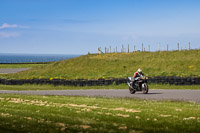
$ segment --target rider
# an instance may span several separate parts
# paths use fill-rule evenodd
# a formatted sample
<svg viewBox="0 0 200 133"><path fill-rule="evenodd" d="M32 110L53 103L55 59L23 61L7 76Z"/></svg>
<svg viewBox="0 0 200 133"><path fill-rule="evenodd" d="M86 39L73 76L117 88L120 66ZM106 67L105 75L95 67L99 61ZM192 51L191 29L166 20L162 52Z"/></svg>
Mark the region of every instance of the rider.
<svg viewBox="0 0 200 133"><path fill-rule="evenodd" d="M133 77L136 78L136 77L140 77L140 75L145 75L142 73L142 69L139 68L136 72L135 72Z"/></svg>
<svg viewBox="0 0 200 133"><path fill-rule="evenodd" d="M139 68L134 74L133 77L134 78L133 82L134 86L136 82L138 77L142 76L140 75L145 75L142 73L142 69Z"/></svg>

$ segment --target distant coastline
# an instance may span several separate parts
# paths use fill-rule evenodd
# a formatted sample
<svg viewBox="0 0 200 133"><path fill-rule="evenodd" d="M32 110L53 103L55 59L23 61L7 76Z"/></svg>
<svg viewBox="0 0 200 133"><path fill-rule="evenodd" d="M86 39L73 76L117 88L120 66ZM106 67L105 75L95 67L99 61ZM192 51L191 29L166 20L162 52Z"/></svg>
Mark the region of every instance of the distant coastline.
<svg viewBox="0 0 200 133"><path fill-rule="evenodd" d="M48 62L64 60L71 58L77 57L81 55L75 54L22 54L6 53L0 53L0 63L22 63L39 62Z"/></svg>

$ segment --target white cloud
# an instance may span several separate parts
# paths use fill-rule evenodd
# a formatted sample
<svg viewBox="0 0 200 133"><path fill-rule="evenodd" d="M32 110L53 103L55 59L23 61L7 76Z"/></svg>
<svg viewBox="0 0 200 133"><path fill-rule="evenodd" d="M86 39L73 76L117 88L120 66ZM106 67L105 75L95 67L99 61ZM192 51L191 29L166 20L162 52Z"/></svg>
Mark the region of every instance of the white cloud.
<svg viewBox="0 0 200 133"><path fill-rule="evenodd" d="M13 24L3 23L1 27L0 25L0 29L13 28L30 28L27 26L23 26L15 24Z"/></svg>
<svg viewBox="0 0 200 133"><path fill-rule="evenodd" d="M15 24L12 25L5 23L4 24L3 23L1 27L0 25L0 29L10 28L14 28L19 27Z"/></svg>
<svg viewBox="0 0 200 133"><path fill-rule="evenodd" d="M0 38L5 38L16 37L20 36L20 33L16 32L0 32Z"/></svg>
<svg viewBox="0 0 200 133"><path fill-rule="evenodd" d="M11 31L1 31L0 34L0 38L4 38L17 37L21 35L19 32ZM29 28L29 26L25 26L14 24L2 23L4 24L0 25L0 30L4 29L13 28L18 28L25 29Z"/></svg>

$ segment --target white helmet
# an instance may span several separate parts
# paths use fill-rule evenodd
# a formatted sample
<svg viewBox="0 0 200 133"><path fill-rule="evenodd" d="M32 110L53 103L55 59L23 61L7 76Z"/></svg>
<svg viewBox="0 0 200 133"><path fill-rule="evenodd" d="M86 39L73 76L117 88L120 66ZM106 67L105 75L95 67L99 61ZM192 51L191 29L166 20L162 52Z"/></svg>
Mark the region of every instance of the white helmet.
<svg viewBox="0 0 200 133"><path fill-rule="evenodd" d="M139 68L137 71L139 73L143 72L141 71L143 70Z"/></svg>

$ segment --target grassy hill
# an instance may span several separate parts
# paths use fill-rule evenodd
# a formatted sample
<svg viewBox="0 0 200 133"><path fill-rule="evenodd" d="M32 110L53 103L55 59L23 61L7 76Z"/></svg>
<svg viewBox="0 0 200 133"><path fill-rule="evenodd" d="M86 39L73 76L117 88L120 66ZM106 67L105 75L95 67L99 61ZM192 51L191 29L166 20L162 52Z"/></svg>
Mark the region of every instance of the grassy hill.
<svg viewBox="0 0 200 133"><path fill-rule="evenodd" d="M47 65L35 67L33 69L15 74L3 75L7 78L25 79L28 78L40 78L53 79L57 78L66 79L87 79L110 78L121 78L125 77L132 76L138 68L142 68L144 73L149 76L200 76L200 50L191 50L189 51L180 51L158 52L146 52L124 53L118 53L104 54L100 55L96 54L86 55L62 61L52 63Z"/></svg>

